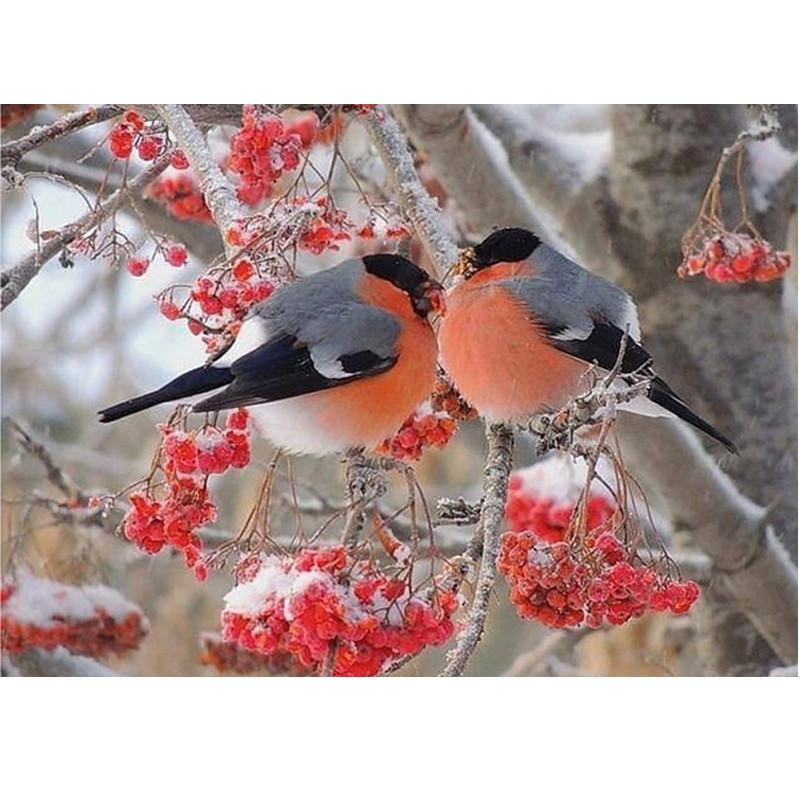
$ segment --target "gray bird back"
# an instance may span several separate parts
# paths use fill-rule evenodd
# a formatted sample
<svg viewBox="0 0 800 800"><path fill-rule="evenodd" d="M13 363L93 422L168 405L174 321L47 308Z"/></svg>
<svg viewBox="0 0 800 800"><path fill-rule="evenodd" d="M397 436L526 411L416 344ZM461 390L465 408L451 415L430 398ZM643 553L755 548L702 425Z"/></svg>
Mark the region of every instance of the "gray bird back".
<svg viewBox="0 0 800 800"><path fill-rule="evenodd" d="M609 321L624 331L627 327L633 339L639 339L639 331L635 308L628 294L608 281L587 271L548 245L540 244L527 260L535 267L536 275L506 279L500 282L529 307L538 319L548 326L568 329L572 338L585 338L591 334L595 321Z"/></svg>
<svg viewBox="0 0 800 800"><path fill-rule="evenodd" d="M395 354L401 324L389 311L366 304L356 291L366 272L360 259L351 259L336 266L313 274L281 288L253 312L263 320L268 334L271 338L288 334L307 344L319 360L328 361L345 354L368 350L382 357L389 357Z"/></svg>

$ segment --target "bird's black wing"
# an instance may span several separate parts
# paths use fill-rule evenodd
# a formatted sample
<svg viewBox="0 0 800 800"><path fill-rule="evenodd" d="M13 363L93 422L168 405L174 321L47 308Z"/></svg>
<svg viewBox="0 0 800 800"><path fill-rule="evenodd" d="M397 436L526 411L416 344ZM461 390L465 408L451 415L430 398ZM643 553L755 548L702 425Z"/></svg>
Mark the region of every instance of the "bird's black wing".
<svg viewBox="0 0 800 800"><path fill-rule="evenodd" d="M733 453L739 453L736 445L690 409L684 400L662 379L655 374L652 368L652 358L643 347L628 336L621 365L621 377L631 383L638 379L650 380L646 395L649 400L717 440ZM546 329L551 344L563 352L588 363L595 363L603 369L612 370L617 361L625 333L616 326L608 322L595 322L592 332L584 339L562 339L557 337L565 331L555 328Z"/></svg>
<svg viewBox="0 0 800 800"><path fill-rule="evenodd" d="M343 355L338 358L338 367L334 376L322 374L316 367L309 348L294 337L285 336L269 342L242 356L231 364L230 370L234 378L224 391L205 399L194 406L194 410L200 412L213 411L285 399L318 391L351 382L358 379L386 371L396 362L396 356L383 357L369 350L363 350Z"/></svg>
<svg viewBox="0 0 800 800"><path fill-rule="evenodd" d="M583 339L579 338L562 339L558 336L563 331L557 328L547 328L546 332L550 338L550 344L561 351L590 364L595 363L603 369L611 370L616 364L625 334L621 329L611 323L598 321L594 326L589 336ZM652 374L650 367L653 359L643 347L628 336L621 366L621 374L636 373L645 377Z"/></svg>

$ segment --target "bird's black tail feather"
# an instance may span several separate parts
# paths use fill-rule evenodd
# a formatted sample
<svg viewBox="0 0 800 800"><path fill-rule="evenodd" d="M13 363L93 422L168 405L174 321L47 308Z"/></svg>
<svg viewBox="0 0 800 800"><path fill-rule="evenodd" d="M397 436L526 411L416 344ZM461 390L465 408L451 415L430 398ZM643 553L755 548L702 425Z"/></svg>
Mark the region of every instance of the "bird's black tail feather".
<svg viewBox="0 0 800 800"><path fill-rule="evenodd" d="M229 384L234 379L228 367L203 366L184 373L157 390L106 408L99 412L101 422L105 423L113 421L166 402L188 398Z"/></svg>
<svg viewBox="0 0 800 800"><path fill-rule="evenodd" d="M656 377L651 380L648 395L649 399L719 442L731 453L738 455L739 451L736 445L707 422L693 412L670 387L667 383L660 378Z"/></svg>

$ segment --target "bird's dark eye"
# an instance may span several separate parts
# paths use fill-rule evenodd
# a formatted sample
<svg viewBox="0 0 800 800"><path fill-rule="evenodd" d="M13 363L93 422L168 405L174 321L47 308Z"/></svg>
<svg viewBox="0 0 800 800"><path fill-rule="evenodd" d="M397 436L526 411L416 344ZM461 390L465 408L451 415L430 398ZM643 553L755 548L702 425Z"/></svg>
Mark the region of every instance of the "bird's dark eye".
<svg viewBox="0 0 800 800"><path fill-rule="evenodd" d="M504 228L493 232L473 248L475 256L475 266L479 268L488 267L498 263L505 262L515 263L524 260L529 257L540 243L540 239L532 232L519 228Z"/></svg>

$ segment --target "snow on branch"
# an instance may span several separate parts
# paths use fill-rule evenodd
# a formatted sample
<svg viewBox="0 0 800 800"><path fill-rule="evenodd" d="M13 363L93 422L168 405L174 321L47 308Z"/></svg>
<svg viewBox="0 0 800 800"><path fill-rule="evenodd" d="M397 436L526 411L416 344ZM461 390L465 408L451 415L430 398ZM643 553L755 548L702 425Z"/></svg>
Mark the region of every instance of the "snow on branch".
<svg viewBox="0 0 800 800"><path fill-rule="evenodd" d="M239 202L233 188L212 156L205 138L187 111L180 105L156 105L159 114L166 123L189 160L196 175L207 205L222 234L227 254L232 257L236 249L228 242L227 231L232 228L236 221L246 216L245 210Z"/></svg>
<svg viewBox="0 0 800 800"><path fill-rule="evenodd" d="M33 677L119 677L117 673L91 658L72 654L62 646L51 651L33 648L15 656L12 662L20 676Z"/></svg>
<svg viewBox="0 0 800 800"><path fill-rule="evenodd" d="M124 111L124 107L116 104L108 104L69 113L49 125L35 127L28 134L21 138L3 145L0 149L0 159L3 169L14 169L25 154L42 145L89 125L108 120L119 115Z"/></svg>
<svg viewBox="0 0 800 800"><path fill-rule="evenodd" d="M507 426L495 424L486 424L488 450L484 472L483 499L480 518L474 539L480 542L480 564L473 599L466 622L459 636L456 646L448 653L446 666L440 676L458 676L462 674L482 637L497 572L497 564L500 548L500 538L505 517L505 507L513 456L513 435Z"/></svg>
<svg viewBox="0 0 800 800"><path fill-rule="evenodd" d="M169 166L171 154L167 153L155 160L152 165L116 191L94 209L88 212L76 221L63 227L60 231L13 266L3 270L0 274L0 311L4 309L13 302L37 274L45 263L54 257L69 244L101 223L129 201L131 195L140 191Z"/></svg>
<svg viewBox="0 0 800 800"><path fill-rule="evenodd" d="M419 238L432 260L437 274L443 276L458 261L458 251L448 232L435 200L427 193L416 171L406 138L397 122L385 106L378 106L367 118L366 123L373 142L387 170L394 188L400 198L403 210L413 225Z"/></svg>

